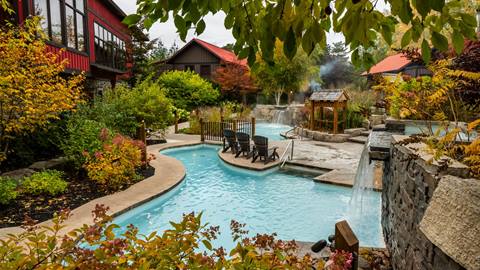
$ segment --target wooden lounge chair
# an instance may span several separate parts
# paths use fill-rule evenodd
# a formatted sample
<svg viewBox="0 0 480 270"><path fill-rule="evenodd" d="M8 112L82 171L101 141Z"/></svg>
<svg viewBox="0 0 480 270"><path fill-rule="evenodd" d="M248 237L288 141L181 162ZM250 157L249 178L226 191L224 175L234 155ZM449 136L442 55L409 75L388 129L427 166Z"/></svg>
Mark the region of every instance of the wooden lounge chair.
<svg viewBox="0 0 480 270"><path fill-rule="evenodd" d="M246 159L250 158L250 157L252 153L251 148L250 135L246 133L242 132L237 132L236 135L238 141L238 145L239 147L236 155L235 158L239 157L242 154L248 158Z"/></svg>
<svg viewBox="0 0 480 270"><path fill-rule="evenodd" d="M237 153L238 147L238 143L235 136L235 132L234 131L229 129L225 129L224 132L223 144L223 148L222 152L224 153L231 149L232 153L235 154Z"/></svg>
<svg viewBox="0 0 480 270"><path fill-rule="evenodd" d="M254 163L260 156L260 161L263 158L265 164L266 164L271 161L275 161L277 157L278 158L279 158L279 154L277 152L278 147L273 147L269 148L268 145L268 139L267 137L259 136L254 136L253 139L255 147L253 157L252 163Z"/></svg>

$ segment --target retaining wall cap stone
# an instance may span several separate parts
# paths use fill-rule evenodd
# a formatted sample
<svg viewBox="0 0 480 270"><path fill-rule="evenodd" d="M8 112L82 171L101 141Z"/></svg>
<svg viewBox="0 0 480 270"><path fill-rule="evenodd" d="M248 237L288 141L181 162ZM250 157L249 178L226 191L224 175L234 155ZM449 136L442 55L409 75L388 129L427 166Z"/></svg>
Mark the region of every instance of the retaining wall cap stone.
<svg viewBox="0 0 480 270"><path fill-rule="evenodd" d="M431 242L458 263L467 269L476 270L480 269L480 181L477 179L464 179L448 175L441 179L438 186L434 192L432 198L420 223L420 229Z"/></svg>

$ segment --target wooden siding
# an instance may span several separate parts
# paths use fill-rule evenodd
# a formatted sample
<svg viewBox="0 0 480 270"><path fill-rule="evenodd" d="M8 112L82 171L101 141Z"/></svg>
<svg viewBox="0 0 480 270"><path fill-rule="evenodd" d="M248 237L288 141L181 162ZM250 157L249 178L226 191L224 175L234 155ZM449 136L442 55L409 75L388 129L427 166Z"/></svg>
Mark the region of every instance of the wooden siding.
<svg viewBox="0 0 480 270"><path fill-rule="evenodd" d="M191 45L173 59L173 64L200 64L218 64L220 60L214 55L207 50L197 44L193 43Z"/></svg>
<svg viewBox="0 0 480 270"><path fill-rule="evenodd" d="M68 62L66 66L67 69L84 71L89 73L90 69L90 64L88 56L70 51L66 49L64 49L61 53L59 60L68 59ZM52 45L48 45L47 47L47 51L53 53L57 54L62 50L58 47Z"/></svg>

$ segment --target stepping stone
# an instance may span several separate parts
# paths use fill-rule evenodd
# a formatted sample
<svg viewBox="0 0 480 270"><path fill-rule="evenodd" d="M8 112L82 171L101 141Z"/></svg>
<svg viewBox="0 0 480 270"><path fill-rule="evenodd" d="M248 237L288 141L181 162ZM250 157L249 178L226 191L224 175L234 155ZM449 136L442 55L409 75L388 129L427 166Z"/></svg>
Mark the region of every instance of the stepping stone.
<svg viewBox="0 0 480 270"><path fill-rule="evenodd" d="M348 141L356 143L365 144L367 142L368 138L367 136L356 136L354 137L350 137L348 140Z"/></svg>
<svg viewBox="0 0 480 270"><path fill-rule="evenodd" d="M367 136L367 138L370 134L371 132L369 129L368 131L366 130L364 131L363 131L359 134L362 136Z"/></svg>

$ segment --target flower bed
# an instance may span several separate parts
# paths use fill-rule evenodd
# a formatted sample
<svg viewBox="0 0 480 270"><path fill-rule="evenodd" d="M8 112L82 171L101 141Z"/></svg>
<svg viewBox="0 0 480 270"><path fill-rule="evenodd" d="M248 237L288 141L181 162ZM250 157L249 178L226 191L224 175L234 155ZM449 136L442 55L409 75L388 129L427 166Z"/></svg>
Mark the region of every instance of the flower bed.
<svg viewBox="0 0 480 270"><path fill-rule="evenodd" d="M68 185L64 193L54 196L47 194L43 194L32 196L29 194L19 194L14 201L7 205L3 205L0 209L0 228L16 226L22 225L27 217L41 222L53 218L54 214L64 209L74 209L94 199L114 193L113 191L102 188L102 186L84 177L79 177L75 175L67 175L67 179ZM146 169L138 170L136 174L140 175L142 180L151 176L154 174L154 168L149 165ZM132 185L122 186L121 190L125 190Z"/></svg>

